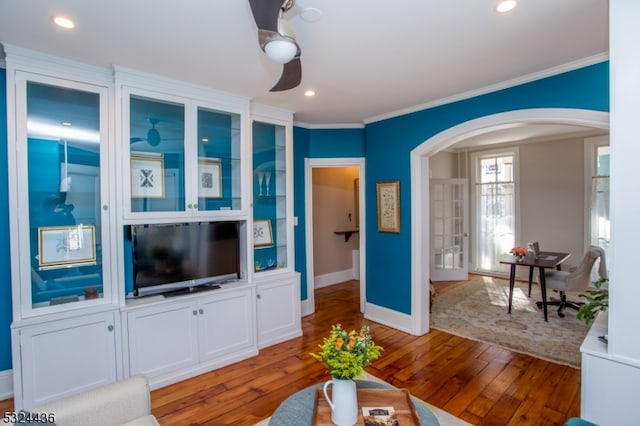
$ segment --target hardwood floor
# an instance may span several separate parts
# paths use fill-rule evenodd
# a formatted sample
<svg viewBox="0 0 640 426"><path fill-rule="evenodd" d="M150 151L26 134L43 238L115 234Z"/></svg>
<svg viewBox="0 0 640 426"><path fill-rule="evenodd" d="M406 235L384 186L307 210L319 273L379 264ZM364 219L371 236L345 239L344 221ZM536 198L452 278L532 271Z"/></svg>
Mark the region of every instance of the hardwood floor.
<svg viewBox="0 0 640 426"><path fill-rule="evenodd" d="M423 336L417 337L363 319L358 310L359 298L358 281L352 281L316 290L317 313L303 318L303 336L262 350L259 356L153 391L151 396L153 413L162 425L251 425L269 416L285 398L296 391L329 378L321 364L309 356L327 334L332 324L340 323L347 328L358 328L364 323L370 325L375 342L384 347L383 355L367 368L368 372L399 387L409 389L412 394L475 425L562 425L568 417L579 416L580 370L559 365L434 330ZM8 409L10 401L0 402L0 408Z"/></svg>

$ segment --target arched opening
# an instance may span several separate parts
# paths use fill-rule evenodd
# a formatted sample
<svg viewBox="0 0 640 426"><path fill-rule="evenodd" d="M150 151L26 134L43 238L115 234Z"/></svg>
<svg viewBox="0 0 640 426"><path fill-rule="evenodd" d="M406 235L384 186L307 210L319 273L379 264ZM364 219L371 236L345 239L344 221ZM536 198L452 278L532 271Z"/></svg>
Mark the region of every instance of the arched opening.
<svg viewBox="0 0 640 426"><path fill-rule="evenodd" d="M582 126L605 130L609 130L609 113L600 111L573 109L541 108L512 111L490 115L462 123L437 134L428 139L411 151L411 223L413 236L411 245L412 289L412 334L421 335L429 332L429 303L428 299L429 285L429 261L430 246L429 189L429 158L440 151L469 138L516 125L537 124L562 124Z"/></svg>

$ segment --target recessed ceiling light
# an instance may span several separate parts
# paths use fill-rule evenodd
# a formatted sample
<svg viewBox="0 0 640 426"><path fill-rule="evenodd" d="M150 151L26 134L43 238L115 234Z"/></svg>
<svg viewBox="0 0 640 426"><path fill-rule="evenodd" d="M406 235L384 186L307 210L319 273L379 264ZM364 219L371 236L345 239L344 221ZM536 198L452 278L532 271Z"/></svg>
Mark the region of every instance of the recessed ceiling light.
<svg viewBox="0 0 640 426"><path fill-rule="evenodd" d="M498 3L495 10L500 13L505 13L512 10L513 9L517 6L517 0L503 0Z"/></svg>
<svg viewBox="0 0 640 426"><path fill-rule="evenodd" d="M52 21L57 25L63 28L68 29L73 29L75 26L74 22L70 19L63 16L52 16Z"/></svg>
<svg viewBox="0 0 640 426"><path fill-rule="evenodd" d="M72 124L73 123L66 121L64 121L60 123L64 126L71 126Z"/></svg>
<svg viewBox="0 0 640 426"><path fill-rule="evenodd" d="M305 91L304 95L307 97L312 97L316 95L316 94L315 90L311 89L309 89Z"/></svg>
<svg viewBox="0 0 640 426"><path fill-rule="evenodd" d="M210 142L209 141L209 139L205 137L206 138L201 138L201 142L206 143Z"/></svg>

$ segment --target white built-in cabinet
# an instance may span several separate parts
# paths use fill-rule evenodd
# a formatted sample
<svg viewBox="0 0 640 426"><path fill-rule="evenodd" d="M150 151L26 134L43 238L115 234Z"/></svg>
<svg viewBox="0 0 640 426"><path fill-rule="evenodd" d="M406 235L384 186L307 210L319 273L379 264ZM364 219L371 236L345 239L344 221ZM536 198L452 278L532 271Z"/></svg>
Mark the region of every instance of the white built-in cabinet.
<svg viewBox="0 0 640 426"><path fill-rule="evenodd" d="M259 281L256 289L257 295L257 322L258 342L260 349L301 335L300 279L298 272L284 277L276 277Z"/></svg>
<svg viewBox="0 0 640 426"><path fill-rule="evenodd" d="M174 382L257 354L255 324L255 300L252 288L232 289L225 288L220 290L140 307L130 306L126 312L129 371L131 375L143 373L157 386Z"/></svg>
<svg viewBox="0 0 640 426"><path fill-rule="evenodd" d="M256 355L260 348L301 335L300 312L300 277L294 270L293 249L292 166L292 112L255 104L245 98L128 69L91 67L5 44L8 94L8 160L13 322L11 326L15 408L27 409L139 373L145 373L155 388ZM240 224L240 279L214 290L171 297L158 295L134 299L126 256L127 226L143 224L233 220ZM159 192L143 193L147 190L133 184L138 165L161 165L163 186ZM201 185L201 172L213 175L214 185Z"/></svg>
<svg viewBox="0 0 640 426"><path fill-rule="evenodd" d="M114 222L116 214L112 168L114 128L113 94L115 90L111 71L81 65L70 67L54 59L5 45L7 67L8 111L8 163L13 322L11 328L15 408L28 408L111 382L122 376L121 336L118 282L115 265L118 250L114 243Z"/></svg>
<svg viewBox="0 0 640 426"><path fill-rule="evenodd" d="M113 382L117 379L117 369L120 333L119 316L116 312L108 311L99 313L94 313L19 327L14 337L14 344L19 346L19 355L20 387L14 391L21 391L21 405L30 407L38 406L53 400L65 397Z"/></svg>

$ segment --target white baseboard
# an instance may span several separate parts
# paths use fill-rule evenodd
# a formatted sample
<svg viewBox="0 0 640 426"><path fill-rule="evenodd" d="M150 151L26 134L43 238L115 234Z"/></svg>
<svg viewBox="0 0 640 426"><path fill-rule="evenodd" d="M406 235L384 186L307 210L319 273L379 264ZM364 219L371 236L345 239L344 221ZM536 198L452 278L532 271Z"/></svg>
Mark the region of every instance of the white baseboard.
<svg viewBox="0 0 640 426"><path fill-rule="evenodd" d="M13 397L13 374L12 370L6 370L4 371L0 371L0 400L7 399Z"/></svg>
<svg viewBox="0 0 640 426"><path fill-rule="evenodd" d="M369 303L366 303L364 317L372 321L383 324L401 331L412 334L412 319L410 315L402 313L383 307Z"/></svg>
<svg viewBox="0 0 640 426"><path fill-rule="evenodd" d="M308 299L302 301L301 304L301 316L303 317L314 313L315 312L315 308L311 303L309 298L306 298Z"/></svg>
<svg viewBox="0 0 640 426"><path fill-rule="evenodd" d="M353 269L349 269L341 271L334 272L327 274L314 277L314 288L319 288L326 287L331 285L340 283L354 279Z"/></svg>

